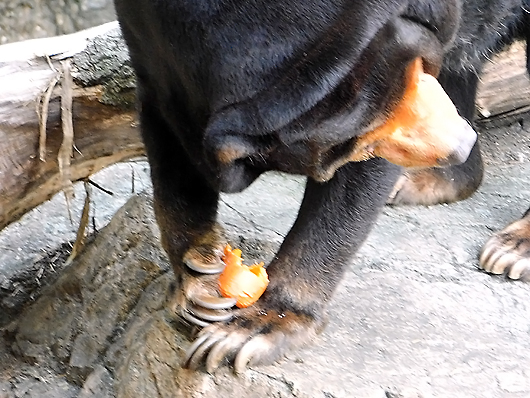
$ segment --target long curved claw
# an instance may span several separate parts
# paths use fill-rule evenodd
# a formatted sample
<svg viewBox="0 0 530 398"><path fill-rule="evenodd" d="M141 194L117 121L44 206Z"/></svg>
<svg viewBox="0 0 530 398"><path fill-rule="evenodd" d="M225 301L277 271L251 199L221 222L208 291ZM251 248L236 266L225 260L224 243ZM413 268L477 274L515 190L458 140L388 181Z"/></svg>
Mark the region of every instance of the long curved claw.
<svg viewBox="0 0 530 398"><path fill-rule="evenodd" d="M214 322L225 322L233 318L233 313L228 311L220 310L213 310L192 305L187 308L187 309L192 315L197 317L205 321Z"/></svg>
<svg viewBox="0 0 530 398"><path fill-rule="evenodd" d="M492 255L497 249L498 248L494 245L490 244L489 240L484 247L480 256L479 263L480 265L484 270L489 272L489 271L491 267L489 266L490 262L490 258Z"/></svg>
<svg viewBox="0 0 530 398"><path fill-rule="evenodd" d="M490 273L494 274L501 275L511 268L513 264L519 261L521 258L520 256L514 253L502 253L494 259L494 261L491 265Z"/></svg>
<svg viewBox="0 0 530 398"><path fill-rule="evenodd" d="M224 262L221 260L221 256L222 252L216 249L212 253L208 254L201 253L197 248L190 248L184 255L183 261L190 269L199 273L206 274L214 274L222 272L224 270L225 266Z"/></svg>
<svg viewBox="0 0 530 398"><path fill-rule="evenodd" d="M206 332L205 333L206 329L201 333L200 333L196 339L186 352L186 355L182 366L186 368L188 368L191 359L195 353L196 351L202 344L204 342L213 334L213 331L209 332Z"/></svg>
<svg viewBox="0 0 530 398"><path fill-rule="evenodd" d="M203 294L192 295L189 299L195 304L204 308L214 310L223 310L232 308L236 304L237 300L232 298L216 297L211 296Z"/></svg>
<svg viewBox="0 0 530 398"><path fill-rule="evenodd" d="M187 321L195 325L203 328L209 325L210 325L210 323L195 317L189 312L186 309L182 308L180 310L180 316Z"/></svg>
<svg viewBox="0 0 530 398"><path fill-rule="evenodd" d="M196 240L184 255L182 260L188 269L196 272L188 272L184 268L180 276L178 289L170 293L175 297L169 301L171 310L190 324L204 328L216 322L227 322L233 318L232 310L236 303L236 299L220 297L218 289L218 274L224 270L225 264L222 260L224 244L220 243L225 241L222 229L219 225L214 225L212 229Z"/></svg>
<svg viewBox="0 0 530 398"><path fill-rule="evenodd" d="M225 359L231 356L231 354L235 353L240 346L244 344L248 337L245 333L237 332L232 332L227 339L219 342L211 349L206 360L206 368L207 372L212 373L218 368Z"/></svg>
<svg viewBox="0 0 530 398"><path fill-rule="evenodd" d="M184 271L180 285L175 291L171 292L174 298L169 300L169 306L174 312L190 324L203 328L209 325L213 322L226 322L233 318L233 308L236 302L236 299L220 297L217 286L217 279L216 275L193 275Z"/></svg>
<svg viewBox="0 0 530 398"><path fill-rule="evenodd" d="M511 279L528 281L530 274L530 259L525 258L518 261L512 265L508 273L508 277Z"/></svg>
<svg viewBox="0 0 530 398"><path fill-rule="evenodd" d="M512 253L510 253L506 250L500 250L496 248L492 248L494 249L489 251L483 256L481 256L480 263L481 267L486 271L493 274L503 274L505 268L504 264L509 260L508 257L512 257L514 259L515 255Z"/></svg>
<svg viewBox="0 0 530 398"><path fill-rule="evenodd" d="M268 351L275 349L271 345L270 341L263 335L260 335L253 338L249 341L245 343L238 353L234 362L234 369L237 374L243 373L247 368L248 364L252 362L253 357L267 357Z"/></svg>
<svg viewBox="0 0 530 398"><path fill-rule="evenodd" d="M187 351L183 366L192 369L196 369L204 365L207 372L212 373L221 365L233 363L235 372L240 373L244 372L248 366L271 363L279 359L290 349L302 346L313 340L322 328L322 320L290 312L286 314L275 310L267 309L268 316L264 316L262 311L255 309L251 311L241 310L235 319L230 322L213 324L203 329Z"/></svg>
<svg viewBox="0 0 530 398"><path fill-rule="evenodd" d="M210 349L212 347L227 336L227 332L219 330L212 333L198 345L195 347L191 347L187 355L188 359L185 363L185 367L193 370L198 368L202 360Z"/></svg>

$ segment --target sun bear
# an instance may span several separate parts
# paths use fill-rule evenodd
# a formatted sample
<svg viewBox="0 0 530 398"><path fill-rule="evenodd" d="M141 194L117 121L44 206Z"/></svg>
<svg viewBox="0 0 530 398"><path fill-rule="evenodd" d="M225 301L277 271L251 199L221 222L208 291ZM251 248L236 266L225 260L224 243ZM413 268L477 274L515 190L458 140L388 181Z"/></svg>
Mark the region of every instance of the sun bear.
<svg viewBox="0 0 530 398"><path fill-rule="evenodd" d="M280 0L115 0L118 17L137 77L140 122L153 180L155 211L163 242L175 272L174 309L179 316L204 328L189 349L185 366L212 371L228 359L241 372L247 365L274 361L287 351L309 342L325 325L326 307L350 259L362 244L390 195L392 203L435 203L466 198L480 184L482 168L478 146L470 147L469 159L460 165L446 159L440 163L451 167L408 171L379 157L357 162L348 162L360 138L384 122L405 93L407 68L420 58L423 71L437 77L464 119L472 121L476 88L481 67L489 55L515 39L528 37L528 3L518 0ZM225 242L215 219L220 192L241 192L262 173L273 170L308 176L299 215L272 262L266 267L271 283L256 305L242 309L233 309L234 300L217 295L214 278L223 267L221 256Z"/></svg>

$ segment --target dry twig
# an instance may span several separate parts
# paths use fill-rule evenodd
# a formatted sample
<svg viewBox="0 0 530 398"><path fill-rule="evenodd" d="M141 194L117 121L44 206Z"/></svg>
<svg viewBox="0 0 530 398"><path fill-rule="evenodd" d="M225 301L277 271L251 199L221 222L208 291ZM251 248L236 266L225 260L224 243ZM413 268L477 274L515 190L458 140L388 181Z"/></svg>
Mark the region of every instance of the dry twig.
<svg viewBox="0 0 530 398"><path fill-rule="evenodd" d="M68 211L71 220L70 202L74 195L73 184L71 178L70 167L73 154L74 137L72 108L73 100L73 80L71 74L71 59L67 59L60 62L63 68L61 87L62 85L61 96L61 114L63 138L61 146L58 155L58 160L59 170L67 203Z"/></svg>

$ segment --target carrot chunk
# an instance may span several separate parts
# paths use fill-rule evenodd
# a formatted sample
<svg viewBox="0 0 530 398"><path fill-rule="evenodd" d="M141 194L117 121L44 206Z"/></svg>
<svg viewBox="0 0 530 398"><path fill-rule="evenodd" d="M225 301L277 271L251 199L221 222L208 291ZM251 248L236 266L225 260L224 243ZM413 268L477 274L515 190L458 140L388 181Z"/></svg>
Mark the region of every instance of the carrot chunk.
<svg viewBox="0 0 530 398"><path fill-rule="evenodd" d="M232 249L228 244L224 250L223 262L227 265L219 277L219 289L222 296L237 299L236 306L240 308L245 308L256 302L261 296L267 288L269 281L263 262L250 266L244 265L241 256L241 250L237 249Z"/></svg>

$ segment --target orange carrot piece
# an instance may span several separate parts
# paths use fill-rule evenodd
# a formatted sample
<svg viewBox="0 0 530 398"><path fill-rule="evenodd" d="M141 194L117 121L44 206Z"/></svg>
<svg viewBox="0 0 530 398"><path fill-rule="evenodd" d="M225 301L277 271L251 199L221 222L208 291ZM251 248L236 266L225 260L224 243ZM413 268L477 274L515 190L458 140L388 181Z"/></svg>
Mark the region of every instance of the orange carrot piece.
<svg viewBox="0 0 530 398"><path fill-rule="evenodd" d="M245 308L256 302L264 292L268 285L269 281L266 271L263 267L263 263L256 264L249 266L242 264L241 250L237 249L232 250L230 245L226 245L224 252L223 260L226 265L224 270L219 277L219 289L222 296L237 299L236 306L240 308Z"/></svg>

